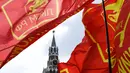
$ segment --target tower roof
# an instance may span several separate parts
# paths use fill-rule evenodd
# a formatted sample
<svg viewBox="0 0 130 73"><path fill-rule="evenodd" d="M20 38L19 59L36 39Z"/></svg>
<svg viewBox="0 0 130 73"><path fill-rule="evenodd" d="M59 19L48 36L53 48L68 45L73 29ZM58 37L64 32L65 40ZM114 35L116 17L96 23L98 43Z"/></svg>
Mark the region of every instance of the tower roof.
<svg viewBox="0 0 130 73"><path fill-rule="evenodd" d="M56 47L55 37L54 33L56 32L54 30L53 33L53 37L51 46L55 46Z"/></svg>

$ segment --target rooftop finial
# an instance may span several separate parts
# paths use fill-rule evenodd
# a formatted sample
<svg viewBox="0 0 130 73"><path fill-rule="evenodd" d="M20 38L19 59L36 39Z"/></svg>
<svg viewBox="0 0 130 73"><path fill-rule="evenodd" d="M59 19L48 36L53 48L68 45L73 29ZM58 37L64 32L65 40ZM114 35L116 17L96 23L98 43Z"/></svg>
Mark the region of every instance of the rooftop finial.
<svg viewBox="0 0 130 73"><path fill-rule="evenodd" d="M52 42L52 46L56 46L55 37L54 33L56 32L53 30L53 37Z"/></svg>
<svg viewBox="0 0 130 73"><path fill-rule="evenodd" d="M53 35L55 32L55 30L53 30Z"/></svg>

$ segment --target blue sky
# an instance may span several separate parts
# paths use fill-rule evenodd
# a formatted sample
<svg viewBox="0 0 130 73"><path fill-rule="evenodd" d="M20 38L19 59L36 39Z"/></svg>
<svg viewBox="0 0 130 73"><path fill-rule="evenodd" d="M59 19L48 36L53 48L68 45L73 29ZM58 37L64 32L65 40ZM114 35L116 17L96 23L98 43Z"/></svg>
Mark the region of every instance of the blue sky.
<svg viewBox="0 0 130 73"><path fill-rule="evenodd" d="M48 57L48 51L50 44L51 46L52 37L52 29L50 32L49 32L44 36L40 38L40 39L30 46L16 57L13 59L3 67L0 71L0 73L42 73L43 68L45 68L47 63ZM59 49L59 56L60 62L66 62L69 58L71 53L77 44L80 43L84 35L84 29L83 25L81 21L82 17L82 11L68 19L60 25L57 27L53 29L54 31L55 30L56 43ZM99 3L102 1L100 0L95 0L95 3Z"/></svg>

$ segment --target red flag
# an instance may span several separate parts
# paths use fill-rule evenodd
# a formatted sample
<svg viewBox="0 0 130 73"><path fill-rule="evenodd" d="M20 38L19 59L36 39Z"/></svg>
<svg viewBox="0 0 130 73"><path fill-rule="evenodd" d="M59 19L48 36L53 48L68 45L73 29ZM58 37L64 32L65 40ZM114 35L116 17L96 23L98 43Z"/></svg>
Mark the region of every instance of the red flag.
<svg viewBox="0 0 130 73"><path fill-rule="evenodd" d="M5 0L1 0L3 1L0 1L0 8L1 6L0 11L0 62L1 60L0 67L3 62L7 57L12 50L14 46L15 45L21 40L28 34L32 31L36 29L36 24L35 24L37 20L36 20L39 15L40 15L42 10L44 10L45 6L48 4L49 0L37 1L37 4L35 0L34 1L24 0L7 0L9 1ZM38 4L39 3L41 4ZM30 24L32 25L29 25Z"/></svg>
<svg viewBox="0 0 130 73"><path fill-rule="evenodd" d="M54 0L17 0L2 0L1 2L0 0L0 5L1 9L0 10L0 17L1 15L0 21L1 25L0 26L0 32L1 30L0 37L0 60L3 65L17 55L27 47L34 42L39 38L50 30L55 27L69 17L80 11L83 8L84 4L88 4L92 2L92 0Z"/></svg>
<svg viewBox="0 0 130 73"><path fill-rule="evenodd" d="M84 11L83 18L83 22L85 26L86 29L85 36L89 37L88 38L88 40L87 40L91 47L88 53L88 57L87 55L85 62L84 61L83 71L81 72L86 73L96 73L94 72L101 73L109 73L108 62L107 44L106 41L106 30L104 22L104 16L102 6L102 4L98 5L97 5L93 4L95 5L86 6L85 10ZM116 15L117 15L118 18L118 12L116 13L114 13L115 9L111 9L112 7L114 8L117 4L118 2L119 4L119 1L113 0L108 0L110 1L106 1L105 4L106 11L108 23L108 28L109 36L110 46L111 54L112 64L112 68L115 64L115 59L114 40L115 30L116 22L117 18L113 16Z"/></svg>
<svg viewBox="0 0 130 73"><path fill-rule="evenodd" d="M85 9L84 8L83 21L84 25L86 29L85 30L85 36L86 40L83 40L87 42L83 44L84 43L79 44L81 45L80 48L78 48L76 47L74 51L73 50L70 60L66 63L68 64L72 64L78 68L80 72L81 73L109 73L108 62L107 44L106 41L106 28L105 28L103 12L102 5L100 4L90 4L92 5L87 5ZM112 65L112 69L115 66L116 62L115 56L116 58L115 52L114 39L116 31L116 27L118 19L120 12L120 8L123 6L124 0L108 0L105 2L106 14L107 12L108 27L109 35L110 47L111 57ZM79 51L83 51L84 49L86 50L82 53ZM74 54L75 53L77 54Z"/></svg>
<svg viewBox="0 0 130 73"><path fill-rule="evenodd" d="M130 6L130 0L124 0L123 6L122 6L120 14L117 25L116 29L117 31L116 30L115 40L116 58L116 64L113 69L113 73L130 73L130 43L129 39L130 41L130 37L129 33L130 35L130 29L129 31L130 27L130 9L129 4Z"/></svg>

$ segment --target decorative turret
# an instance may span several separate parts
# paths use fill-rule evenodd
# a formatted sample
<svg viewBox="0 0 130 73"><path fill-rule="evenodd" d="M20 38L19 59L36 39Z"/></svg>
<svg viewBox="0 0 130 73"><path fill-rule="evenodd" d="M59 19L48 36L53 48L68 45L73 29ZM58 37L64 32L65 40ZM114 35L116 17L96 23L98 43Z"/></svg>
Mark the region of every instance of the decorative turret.
<svg viewBox="0 0 130 73"><path fill-rule="evenodd" d="M47 69L46 67L43 71L43 73L58 73L57 64L59 63L58 56L58 47L56 46L55 37L54 35L55 31L53 31L53 37L51 47L49 47L49 59L47 63Z"/></svg>

